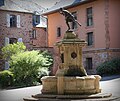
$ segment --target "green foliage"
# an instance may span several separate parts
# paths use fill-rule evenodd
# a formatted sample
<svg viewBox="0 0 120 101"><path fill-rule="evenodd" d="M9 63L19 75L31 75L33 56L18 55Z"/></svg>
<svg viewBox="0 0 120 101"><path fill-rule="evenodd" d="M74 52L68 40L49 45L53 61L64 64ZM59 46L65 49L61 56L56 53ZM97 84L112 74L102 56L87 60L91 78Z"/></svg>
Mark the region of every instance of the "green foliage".
<svg viewBox="0 0 120 101"><path fill-rule="evenodd" d="M11 69L11 70L14 74L15 85L19 86L20 85L26 86L33 85L37 78L39 73L40 68L42 68L42 66L46 60L41 53L40 55L38 51L25 51L27 52L19 53L17 54L12 56L11 59L10 63Z"/></svg>
<svg viewBox="0 0 120 101"><path fill-rule="evenodd" d="M44 76L50 75L49 74L48 68L43 68L45 67L41 68L40 68L38 73L37 82L42 83L41 78Z"/></svg>
<svg viewBox="0 0 120 101"><path fill-rule="evenodd" d="M23 52L25 51L26 47L22 42L16 42L18 43L10 44L9 44L2 48L3 57L5 60L9 60L11 56L18 53Z"/></svg>
<svg viewBox="0 0 120 101"><path fill-rule="evenodd" d="M13 73L8 70L3 70L5 71L1 71L0 74L0 87L3 88L7 87L12 85L13 79Z"/></svg>
<svg viewBox="0 0 120 101"><path fill-rule="evenodd" d="M97 74L102 75L109 75L116 74L120 74L120 58L117 58L113 59L109 61L105 62L101 64L97 67Z"/></svg>
<svg viewBox="0 0 120 101"><path fill-rule="evenodd" d="M45 51L41 52L43 51L40 52L46 60L43 64L42 67L46 67L46 68L50 69L50 68L53 64L53 59L51 54L47 51Z"/></svg>
<svg viewBox="0 0 120 101"><path fill-rule="evenodd" d="M17 87L21 87L34 85L38 84L39 81L40 83L40 79L41 77L49 74L50 67L52 66L53 62L53 61L52 57L50 53L46 51L26 51L25 52L26 48L23 43L13 43L15 44L10 44L2 48L2 52L4 56L4 59L8 60L10 64L10 67L12 68L8 69L14 74L13 77L13 86Z"/></svg>

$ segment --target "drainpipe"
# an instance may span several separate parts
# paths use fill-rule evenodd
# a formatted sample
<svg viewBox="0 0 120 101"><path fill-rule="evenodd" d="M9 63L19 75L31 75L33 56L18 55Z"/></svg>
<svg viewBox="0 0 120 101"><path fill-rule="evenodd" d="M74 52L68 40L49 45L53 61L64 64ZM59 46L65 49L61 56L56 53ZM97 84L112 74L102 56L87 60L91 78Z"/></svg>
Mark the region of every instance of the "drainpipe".
<svg viewBox="0 0 120 101"><path fill-rule="evenodd" d="M107 54L107 58L108 62L110 57L109 56L110 40L109 29L109 0L105 0L104 4L105 2L105 6L104 10L105 12L104 11L105 18L104 22L105 26L105 33L106 31L105 36L106 48Z"/></svg>

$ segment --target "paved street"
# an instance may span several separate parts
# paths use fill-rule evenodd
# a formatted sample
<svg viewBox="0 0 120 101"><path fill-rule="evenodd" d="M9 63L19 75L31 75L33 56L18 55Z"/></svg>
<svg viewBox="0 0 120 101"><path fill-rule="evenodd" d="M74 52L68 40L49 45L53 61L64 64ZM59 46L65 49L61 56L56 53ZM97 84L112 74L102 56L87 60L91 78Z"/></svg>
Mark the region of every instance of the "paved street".
<svg viewBox="0 0 120 101"><path fill-rule="evenodd" d="M26 97L30 97L32 95L40 93L42 86L33 86L35 87L30 87L18 89L8 90L1 90L0 93L0 101L23 101L23 98ZM120 76L114 76L110 77L107 77L103 78L103 79L100 83L101 89L102 87L102 92L107 93L112 93L114 97L115 96L116 96L120 97L120 86L119 88L120 80Z"/></svg>

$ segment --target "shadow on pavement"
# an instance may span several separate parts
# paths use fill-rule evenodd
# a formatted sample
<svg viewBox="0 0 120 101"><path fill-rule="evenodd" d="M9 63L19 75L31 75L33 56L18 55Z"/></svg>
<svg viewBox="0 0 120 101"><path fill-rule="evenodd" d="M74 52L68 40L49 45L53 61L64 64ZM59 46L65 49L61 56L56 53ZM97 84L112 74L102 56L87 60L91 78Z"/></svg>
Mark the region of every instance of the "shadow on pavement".
<svg viewBox="0 0 120 101"><path fill-rule="evenodd" d="M101 80L102 81L112 80L115 79L120 78L120 75L114 75L110 76L103 76Z"/></svg>

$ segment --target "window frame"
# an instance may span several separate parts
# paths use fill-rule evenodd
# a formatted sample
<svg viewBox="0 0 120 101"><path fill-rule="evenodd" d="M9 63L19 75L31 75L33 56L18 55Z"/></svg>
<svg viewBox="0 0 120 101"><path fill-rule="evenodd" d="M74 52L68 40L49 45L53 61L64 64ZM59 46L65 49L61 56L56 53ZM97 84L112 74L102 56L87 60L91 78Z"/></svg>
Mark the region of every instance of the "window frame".
<svg viewBox="0 0 120 101"><path fill-rule="evenodd" d="M86 25L89 26L93 26L94 22L93 24L93 7L90 7L86 8ZM89 11L90 9L91 11L92 12ZM90 12L90 13L89 14L89 12Z"/></svg>
<svg viewBox="0 0 120 101"><path fill-rule="evenodd" d="M40 15L35 15L35 23L38 24L40 23Z"/></svg>
<svg viewBox="0 0 120 101"><path fill-rule="evenodd" d="M39 24L40 24L40 15L38 15L34 14L33 17L33 26L35 26Z"/></svg>
<svg viewBox="0 0 120 101"><path fill-rule="evenodd" d="M57 37L61 37L61 27L57 27Z"/></svg>
<svg viewBox="0 0 120 101"><path fill-rule="evenodd" d="M93 40L93 32L88 32L87 35L87 46L93 46L94 41Z"/></svg>
<svg viewBox="0 0 120 101"><path fill-rule="evenodd" d="M17 43L18 39L16 38L9 38L9 44L12 44Z"/></svg>
<svg viewBox="0 0 120 101"><path fill-rule="evenodd" d="M37 37L36 30L34 28L32 31L32 39L36 39Z"/></svg>
<svg viewBox="0 0 120 101"><path fill-rule="evenodd" d="M93 68L93 61L92 57L88 57L87 59L86 57L86 69L88 70L92 70Z"/></svg>
<svg viewBox="0 0 120 101"><path fill-rule="evenodd" d="M10 27L17 27L17 16L13 14L10 14L10 20L9 24L10 22Z"/></svg>

